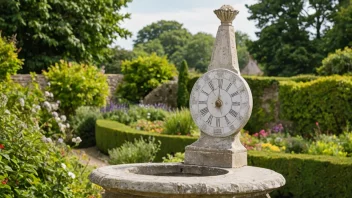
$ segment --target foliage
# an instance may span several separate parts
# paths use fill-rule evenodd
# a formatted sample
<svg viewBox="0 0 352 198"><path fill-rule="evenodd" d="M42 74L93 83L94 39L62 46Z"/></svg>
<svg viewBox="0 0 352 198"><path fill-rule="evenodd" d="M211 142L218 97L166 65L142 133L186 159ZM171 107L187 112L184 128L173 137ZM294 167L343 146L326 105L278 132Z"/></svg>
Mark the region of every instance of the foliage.
<svg viewBox="0 0 352 198"><path fill-rule="evenodd" d="M121 67L122 61L127 60L132 60L135 56L134 52L122 48L118 46L115 47L108 50L109 54L106 60L101 63L101 65L103 65L106 74L120 74L121 72Z"/></svg>
<svg viewBox="0 0 352 198"><path fill-rule="evenodd" d="M187 29L183 28L184 29L175 30L164 32L160 35L159 39L164 49L166 55L168 55L168 57L172 57L174 53L175 53L180 50L187 45L190 40L192 36L190 32ZM170 61L174 63L174 64L178 64L175 62L173 62L172 58Z"/></svg>
<svg viewBox="0 0 352 198"><path fill-rule="evenodd" d="M313 136L312 132L318 126L322 133L332 133L337 135L343 132L344 128L349 120L352 120L352 116L350 112L352 111L351 101L352 77L334 76L330 77L323 77L309 82L301 83L292 82L288 81L280 83L279 95L280 107L281 110L280 115L281 119L293 121L294 130L296 135L309 136Z"/></svg>
<svg viewBox="0 0 352 198"><path fill-rule="evenodd" d="M192 37L189 42L185 47L184 52L184 58L190 66L192 68L194 68L199 71L204 72L207 70L212 54L212 50L215 40L215 38L210 34L200 32L192 36Z"/></svg>
<svg viewBox="0 0 352 198"><path fill-rule="evenodd" d="M109 93L109 88L107 82L106 76L99 71L96 67L88 65L84 65L73 62L72 63L63 61L61 61L50 67L48 71L43 73L45 77L50 84L46 89L54 94L55 98L60 101L63 111L65 115L69 116L73 115L76 109L81 106L102 106L106 104L106 99Z"/></svg>
<svg viewBox="0 0 352 198"><path fill-rule="evenodd" d="M172 79L176 73L176 69L174 65L170 64L165 57L158 57L154 52L151 56L139 57L137 59L130 61L124 61L122 64L122 72L124 76L123 82L119 85L116 91L117 97L118 98L126 99L133 102L138 102L142 99L151 91L158 86L165 82Z"/></svg>
<svg viewBox="0 0 352 198"><path fill-rule="evenodd" d="M156 154L160 149L160 141L156 142L154 138L150 138L146 142L142 137L139 139L135 139L133 143L131 142L127 142L122 145L123 146L108 151L109 153L110 158L109 163L114 165L117 164L139 163L153 162L154 159Z"/></svg>
<svg viewBox="0 0 352 198"><path fill-rule="evenodd" d="M16 46L16 42L14 37L10 40L1 37L1 33L0 36L0 79L4 79L7 74L16 74L17 71L21 68L23 64L23 60L19 59L18 56Z"/></svg>
<svg viewBox="0 0 352 198"><path fill-rule="evenodd" d="M95 137L95 126L96 120L102 118L102 116L99 109L95 107L83 106L78 108L77 108L74 116L72 116L70 122L73 130L72 134L74 135L72 136L78 136L84 140L79 146L84 148L93 146L96 144Z"/></svg>
<svg viewBox="0 0 352 198"><path fill-rule="evenodd" d="M300 197L304 198L315 197L352 197L352 192L348 189L352 189L352 173L346 170L351 169L352 163L352 159L343 157L320 156L314 155L295 154L275 153L252 151L248 151L248 165L267 168L282 174L286 180L285 186L274 191L269 195L272 197Z"/></svg>
<svg viewBox="0 0 352 198"><path fill-rule="evenodd" d="M0 83L0 88L1 92L0 109L0 176L1 185L0 192L0 197L65 197L69 198L86 197L100 197L100 190L87 180L88 175L90 171L75 158L71 156L69 147L64 144L62 140L51 137L44 136L45 132L39 122L45 108L36 108L42 104L42 99L37 84L32 84L31 87L23 87L10 81ZM65 136L64 131L61 131L61 137Z"/></svg>
<svg viewBox="0 0 352 198"><path fill-rule="evenodd" d="M136 122L131 124L130 126L135 129L144 131L148 132L157 133L162 133L163 129L163 126L164 122L162 121L152 121L141 119Z"/></svg>
<svg viewBox="0 0 352 198"><path fill-rule="evenodd" d="M332 54L328 54L330 55L322 61L322 66L316 70L321 75L331 75L336 74L340 75L345 74L352 74L352 48L347 47L343 50L336 50L336 52Z"/></svg>
<svg viewBox="0 0 352 198"><path fill-rule="evenodd" d="M245 5L249 10L250 15L249 19L257 21L256 26L262 30L256 35L260 38L256 41L250 42L248 47L249 51L259 63L263 65L266 74L277 76L291 76L306 73L312 73L315 67L319 66L320 62L325 55L321 48L323 27L331 25L331 17L335 12L338 5L337 1L324 0L314 1L295 0L291 1L287 1L281 0L277 1L269 0L262 0L252 5ZM310 30L313 30L314 34L310 36Z"/></svg>
<svg viewBox="0 0 352 198"><path fill-rule="evenodd" d="M70 1L66 0L60 1L50 0L41 2L21 0L5 0L0 2L0 28L5 36L9 36L16 35L18 42L18 47L22 49L18 56L22 59L25 59L24 72L34 71L39 72L61 59L73 60L79 62L84 62L101 61L105 58L108 47L116 38L121 37L126 38L132 34L119 25L123 20L129 18L130 14L123 14L120 12L121 8L126 6L132 0L120 1L107 1L103 0L81 1Z"/></svg>
<svg viewBox="0 0 352 198"><path fill-rule="evenodd" d="M132 106L128 109L121 109L103 113L104 120L105 119L113 120L127 125L129 125L142 119L152 121L163 121L168 114L168 112L167 111L160 108L150 107L141 105L139 106Z"/></svg>
<svg viewBox="0 0 352 198"><path fill-rule="evenodd" d="M167 157L163 157L163 161L164 163L168 163L183 162L185 157L185 154L180 152L178 152L173 155L167 154Z"/></svg>
<svg viewBox="0 0 352 198"><path fill-rule="evenodd" d="M179 108L186 107L186 109L189 105L189 99L190 95L187 89L188 81L189 77L188 70L188 66L186 61L184 61L181 66L179 73L178 80L177 101L177 107Z"/></svg>
<svg viewBox="0 0 352 198"><path fill-rule="evenodd" d="M308 153L309 154L319 155L323 155L340 156L345 157L347 156L347 152L343 152L343 147L335 142L333 141L327 141L319 140L317 141L312 143L309 148Z"/></svg>
<svg viewBox="0 0 352 198"><path fill-rule="evenodd" d="M238 60L240 69L242 69L248 64L250 55L247 48L247 43L250 41L249 36L249 35L245 33L240 31L236 31L235 33L237 52Z"/></svg>
<svg viewBox="0 0 352 198"><path fill-rule="evenodd" d="M186 135L191 136L196 134L198 129L192 118L189 110L187 109L180 109L182 110L177 110L169 115L165 120L163 133L173 135Z"/></svg>
<svg viewBox="0 0 352 198"><path fill-rule="evenodd" d="M160 150L157 154L155 160L159 162L162 161L162 157L164 157L168 154L179 152L184 152L186 146L191 144L198 139L196 137L192 137L176 135L169 135L154 133L146 132L139 130L137 130L125 125L114 121L104 120L97 120L96 127L96 138L97 148L103 152L107 154L108 150L122 146L126 142L132 142L136 139L143 137L145 139L150 136L154 137L156 141L160 141L161 143Z"/></svg>
<svg viewBox="0 0 352 198"><path fill-rule="evenodd" d="M139 44L134 47L133 51L136 55L137 56L145 56L149 55L153 53L155 53L159 56L164 56L165 54L164 49L159 39L153 39L155 40L147 41L149 42Z"/></svg>

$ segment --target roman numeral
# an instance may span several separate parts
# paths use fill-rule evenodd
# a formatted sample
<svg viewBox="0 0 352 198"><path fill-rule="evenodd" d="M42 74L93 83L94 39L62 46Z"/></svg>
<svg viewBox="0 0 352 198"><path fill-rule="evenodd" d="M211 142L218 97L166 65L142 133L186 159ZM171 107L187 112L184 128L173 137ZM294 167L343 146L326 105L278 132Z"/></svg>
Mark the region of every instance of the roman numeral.
<svg viewBox="0 0 352 198"><path fill-rule="evenodd" d="M222 133L222 129L214 129L213 132L215 135L221 135Z"/></svg>
<svg viewBox="0 0 352 198"><path fill-rule="evenodd" d="M211 80L208 84L212 91L216 90L215 89L212 81Z"/></svg>
<svg viewBox="0 0 352 198"><path fill-rule="evenodd" d="M216 118L216 127L220 127L220 118Z"/></svg>
<svg viewBox="0 0 352 198"><path fill-rule="evenodd" d="M198 104L207 104L207 101L199 101Z"/></svg>
<svg viewBox="0 0 352 198"><path fill-rule="evenodd" d="M234 117L237 117L238 113L236 112L232 109L228 112Z"/></svg>
<svg viewBox="0 0 352 198"><path fill-rule="evenodd" d="M234 125L232 125L228 128L230 128L230 130L234 131L235 129Z"/></svg>
<svg viewBox="0 0 352 198"><path fill-rule="evenodd" d="M222 89L223 83L223 79L218 79L219 90L220 89Z"/></svg>
<svg viewBox="0 0 352 198"><path fill-rule="evenodd" d="M208 93L203 90L201 92L207 96L209 96L209 93Z"/></svg>
<svg viewBox="0 0 352 198"><path fill-rule="evenodd" d="M232 83L231 83L227 86L226 91L227 93L228 91L232 85Z"/></svg>
<svg viewBox="0 0 352 198"><path fill-rule="evenodd" d="M212 121L213 117L214 116L210 115L206 122L210 125L212 124Z"/></svg>
<svg viewBox="0 0 352 198"><path fill-rule="evenodd" d="M241 93L245 92L245 88L243 87L241 87L240 93Z"/></svg>
<svg viewBox="0 0 352 198"><path fill-rule="evenodd" d="M232 102L232 106L240 106L240 102Z"/></svg>
<svg viewBox="0 0 352 198"><path fill-rule="evenodd" d="M233 97L239 94L239 92L237 91L233 93L232 92L231 97Z"/></svg>
<svg viewBox="0 0 352 198"><path fill-rule="evenodd" d="M208 107L205 108L200 110L200 112L203 117L209 112Z"/></svg>
<svg viewBox="0 0 352 198"><path fill-rule="evenodd" d="M230 123L231 123L229 119L228 120L227 116L225 116L225 120L228 126Z"/></svg>

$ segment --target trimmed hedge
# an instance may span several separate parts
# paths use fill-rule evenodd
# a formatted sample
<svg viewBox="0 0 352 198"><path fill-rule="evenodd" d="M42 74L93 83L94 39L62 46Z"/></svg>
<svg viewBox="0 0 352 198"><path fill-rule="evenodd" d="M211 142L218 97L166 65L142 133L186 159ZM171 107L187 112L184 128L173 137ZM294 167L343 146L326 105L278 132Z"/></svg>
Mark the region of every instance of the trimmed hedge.
<svg viewBox="0 0 352 198"><path fill-rule="evenodd" d="M108 150L122 146L126 141L133 142L134 139L139 139L141 136L146 139L150 136L154 137L156 141L160 141L161 143L160 151L157 154L155 161L162 161L162 157L166 157L169 153L184 152L186 146L191 144L198 139L195 137L182 136L170 135L158 134L147 132L137 130L125 125L118 122L106 120L97 120L95 134L96 132L96 144L99 150L106 154L108 153Z"/></svg>
<svg viewBox="0 0 352 198"><path fill-rule="evenodd" d="M298 197L302 198L307 197L307 198L318 197L330 197L347 198L352 197L352 158L324 156L297 154L275 153L271 153L255 151L249 151L248 160L249 165L266 168L270 169L282 174L286 180L286 185L270 194L273 197Z"/></svg>
<svg viewBox="0 0 352 198"><path fill-rule="evenodd" d="M286 120L294 121L293 123L295 134L304 135L309 135L310 133L314 133L314 129L317 129L316 122L318 122L320 130L325 133L329 133L338 134L342 133L347 124L352 121L352 77L342 76L330 76L328 77L323 77L313 81L302 83L298 83L290 81L281 82L279 91L280 105L281 112L280 113L280 117Z"/></svg>

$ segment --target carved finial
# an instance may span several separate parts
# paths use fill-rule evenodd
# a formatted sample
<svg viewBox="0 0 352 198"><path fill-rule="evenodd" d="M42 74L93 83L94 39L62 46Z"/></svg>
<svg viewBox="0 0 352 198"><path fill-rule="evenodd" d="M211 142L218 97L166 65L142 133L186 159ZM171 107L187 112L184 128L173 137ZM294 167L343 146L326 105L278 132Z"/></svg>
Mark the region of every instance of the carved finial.
<svg viewBox="0 0 352 198"><path fill-rule="evenodd" d="M233 20L234 20L236 16L239 12L239 11L234 9L232 6L228 5L223 5L220 9L214 10L214 12L221 21L223 23L229 24L231 25Z"/></svg>

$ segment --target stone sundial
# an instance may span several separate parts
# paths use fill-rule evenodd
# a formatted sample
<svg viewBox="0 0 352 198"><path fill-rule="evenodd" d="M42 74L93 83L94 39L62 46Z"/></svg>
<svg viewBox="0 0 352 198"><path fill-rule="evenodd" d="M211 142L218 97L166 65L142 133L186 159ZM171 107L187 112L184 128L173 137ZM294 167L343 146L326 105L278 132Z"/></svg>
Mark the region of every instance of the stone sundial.
<svg viewBox="0 0 352 198"><path fill-rule="evenodd" d="M268 198L270 192L284 185L286 181L282 175L271 170L257 167L247 166L247 150L240 142L240 131L247 122L250 117L252 109L252 95L249 87L240 74L238 63L234 29L231 23L239 12L226 4L214 12L221 21L217 34L210 65L207 72L196 82L191 92L190 107L192 117L201 130L201 136L196 142L185 148L185 163L152 163L119 165L102 167L95 170L90 174L89 179L94 183L103 187L105 191L103 198L198 198Z"/></svg>

